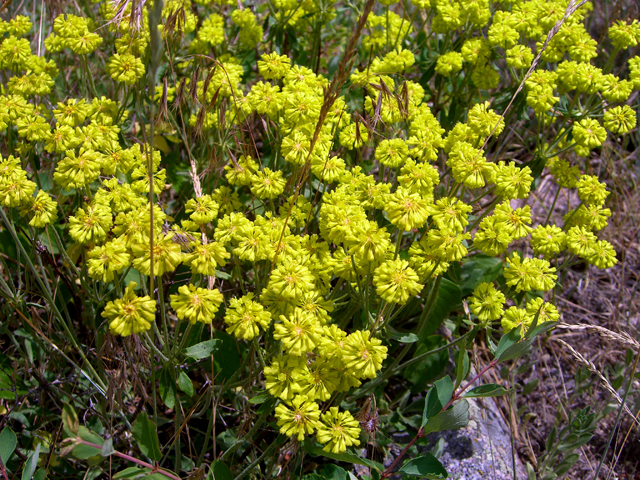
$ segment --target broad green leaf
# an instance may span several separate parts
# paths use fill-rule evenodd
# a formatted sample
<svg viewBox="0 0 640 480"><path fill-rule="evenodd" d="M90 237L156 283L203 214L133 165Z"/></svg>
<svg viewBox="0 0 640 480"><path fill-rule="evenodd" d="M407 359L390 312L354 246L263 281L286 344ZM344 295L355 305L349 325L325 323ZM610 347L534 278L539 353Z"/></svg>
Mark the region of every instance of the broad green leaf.
<svg viewBox="0 0 640 480"><path fill-rule="evenodd" d="M538 386L539 382L539 378L535 378L531 380L531 381L524 385L522 393L523 395L527 395L531 393Z"/></svg>
<svg viewBox="0 0 640 480"><path fill-rule="evenodd" d="M249 399L249 403L252 404L261 404L270 399L271 395L267 393L261 393Z"/></svg>
<svg viewBox="0 0 640 480"><path fill-rule="evenodd" d="M104 441L100 452L100 456L107 457L111 455L115 452L115 450L113 446L113 438L109 438Z"/></svg>
<svg viewBox="0 0 640 480"><path fill-rule="evenodd" d="M211 463L209 473L207 476L207 480L233 480L234 477L231 471L227 465L221 461L217 460Z"/></svg>
<svg viewBox="0 0 640 480"><path fill-rule="evenodd" d="M43 468L38 468L34 474L32 478L34 479L32 480L43 480L46 478L47 470Z"/></svg>
<svg viewBox="0 0 640 480"><path fill-rule="evenodd" d="M435 456L427 452L421 457L406 461L398 472L407 475L418 476L429 479L438 479L447 478L448 474L446 470Z"/></svg>
<svg viewBox="0 0 640 480"><path fill-rule="evenodd" d="M445 375L444 377L435 382L433 387L428 391L423 412L421 427L425 426L429 420L439 414L452 397L454 386L449 376Z"/></svg>
<svg viewBox="0 0 640 480"><path fill-rule="evenodd" d="M156 425L150 420L147 414L143 411L138 416L131 429L133 435L143 455L144 455L153 461L158 461L162 458L159 446L159 442L156 429Z"/></svg>
<svg viewBox="0 0 640 480"><path fill-rule="evenodd" d="M141 468L137 467L130 467L113 475L113 480L127 479L142 478L142 474L143 475L147 473L151 473L150 469Z"/></svg>
<svg viewBox="0 0 640 480"><path fill-rule="evenodd" d="M77 458L82 460L101 455L101 448L104 442L103 438L98 435L87 428L83 426L79 426L77 436L86 441L99 446L95 447L88 445L80 444L75 446L72 451L72 455Z"/></svg>
<svg viewBox="0 0 640 480"><path fill-rule="evenodd" d="M31 480L36 470L40 452L41 444L38 444L33 454L30 455L24 465L21 477L21 480Z"/></svg>
<svg viewBox="0 0 640 480"><path fill-rule="evenodd" d="M93 443L97 445L102 446L104 439L100 436L94 432L83 426L80 426L78 430L78 436L84 440Z"/></svg>
<svg viewBox="0 0 640 480"><path fill-rule="evenodd" d="M78 459L85 460L97 456L101 454L101 449L96 448L91 446L81 444L75 446L72 451L72 455Z"/></svg>
<svg viewBox="0 0 640 480"><path fill-rule="evenodd" d="M347 480L348 475L346 471L342 468L338 466L334 465L326 465L320 472L323 479L328 480Z"/></svg>
<svg viewBox="0 0 640 480"><path fill-rule="evenodd" d="M17 445L17 439L15 433L7 426L0 433L0 459L2 463L6 465L14 451Z"/></svg>
<svg viewBox="0 0 640 480"><path fill-rule="evenodd" d="M70 436L76 436L78 432L79 426L79 420L74 408L70 404L66 403L63 403L62 418L63 426L66 433Z"/></svg>
<svg viewBox="0 0 640 480"><path fill-rule="evenodd" d="M435 457L439 459L443 452L445 443L444 437L440 437L436 443L436 445L431 449L430 453Z"/></svg>
<svg viewBox="0 0 640 480"><path fill-rule="evenodd" d="M424 434L440 431L453 430L465 427L469 421L469 405L467 400L462 400L454 405L451 409L444 411L429 419L424 428Z"/></svg>
<svg viewBox="0 0 640 480"><path fill-rule="evenodd" d="M449 353L447 349L437 350L447 343L446 339L442 336L438 335L434 335L425 338L416 343L417 347L413 356L415 357L422 356L420 362L414 364L409 368L403 369L403 376L412 383L412 392L415 394L421 393L427 390L428 386L436 378L440 377L445 369L449 361Z"/></svg>
<svg viewBox="0 0 640 480"><path fill-rule="evenodd" d="M533 327L533 325L529 328L525 336L526 339L533 338L553 328L557 325L557 322L552 321L548 321Z"/></svg>
<svg viewBox="0 0 640 480"><path fill-rule="evenodd" d="M135 467L131 467L126 469L119 472L112 477L115 480L125 479L140 480L167 480L166 476L160 473L156 472L154 473L151 469ZM162 469L168 472L168 470Z"/></svg>
<svg viewBox="0 0 640 480"><path fill-rule="evenodd" d="M212 340L207 340L187 348L184 352L186 356L199 360L208 357L215 351L219 348L221 341L218 339L210 339Z"/></svg>
<svg viewBox="0 0 640 480"><path fill-rule="evenodd" d="M526 355L529 351L534 340L534 338L530 338L519 342L509 347L501 353L499 357L497 357L500 362L503 362L515 359Z"/></svg>
<svg viewBox="0 0 640 480"><path fill-rule="evenodd" d="M501 337L500 341L494 353L495 358L499 359L503 352L516 343L520 340L521 324L517 328L513 329L509 332Z"/></svg>
<svg viewBox="0 0 640 480"><path fill-rule="evenodd" d="M175 405L176 397L177 393L176 382L173 377L174 365L165 365L160 372L159 381L159 390L160 396L167 407L173 409Z"/></svg>
<svg viewBox="0 0 640 480"><path fill-rule="evenodd" d="M218 381L223 381L230 378L240 367L242 359L238 350L237 341L235 337L223 331L216 331L214 335L216 340L220 342L213 354L216 374L218 375Z"/></svg>
<svg viewBox="0 0 640 480"><path fill-rule="evenodd" d="M472 257L462 265L461 271L462 289L464 295L468 295L482 283L488 282L492 282L498 278L503 268L503 262L498 258L488 256L484 254L477 254Z"/></svg>
<svg viewBox="0 0 640 480"><path fill-rule="evenodd" d="M434 383L434 385L437 391L438 398L443 407L448 403L451 398L453 393L454 387L450 378L447 374L445 376Z"/></svg>
<svg viewBox="0 0 640 480"><path fill-rule="evenodd" d="M399 332L389 329L387 333L390 339L403 343L408 344L418 342L419 338L416 334L412 333L405 333Z"/></svg>
<svg viewBox="0 0 640 480"><path fill-rule="evenodd" d="M215 270L215 277L220 278L224 280L228 280L232 278L229 274L223 271L217 270Z"/></svg>
<svg viewBox="0 0 640 480"><path fill-rule="evenodd" d="M508 390L501 386L496 384L490 384L483 385L473 388L462 397L468 398L489 397L501 396L509 392Z"/></svg>
<svg viewBox="0 0 640 480"><path fill-rule="evenodd" d="M178 377L177 382L179 389L190 397L192 397L194 393L194 389L193 384L191 380L185 372L181 371Z"/></svg>

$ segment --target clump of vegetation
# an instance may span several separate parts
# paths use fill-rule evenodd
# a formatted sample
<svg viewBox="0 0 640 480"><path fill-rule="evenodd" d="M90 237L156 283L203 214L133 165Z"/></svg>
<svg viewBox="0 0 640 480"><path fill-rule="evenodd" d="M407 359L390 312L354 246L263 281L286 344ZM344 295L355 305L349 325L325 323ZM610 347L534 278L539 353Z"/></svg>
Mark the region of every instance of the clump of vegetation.
<svg viewBox="0 0 640 480"><path fill-rule="evenodd" d="M616 22L599 44L585 28L592 5L558 0L491 3L487 0L429 0L344 2L276 0L258 4L221 0L107 0L79 7L36 4L31 12L16 11L1 24L0 64L4 81L0 98L1 334L7 348L0 356L0 396L5 413L0 451L7 478L204 478L335 477L362 465L370 479L394 474L447 477L437 453L420 453L416 447L428 433L461 428L469 422L468 398L509 394L510 382L477 384L487 371L517 362L557 325L563 274L578 262L606 270L617 263L616 250L601 234L612 212L605 206L609 191L590 166L606 138L631 151L638 108L627 100L640 86L640 58L630 53L640 40L640 22ZM594 414L584 409L555 434L532 477L550 478L568 472L578 456L570 454L593 436ZM399 453L380 459L368 447L398 429L411 431L411 439ZM554 201L539 219L531 212L538 184L548 177L558 186ZM580 203L556 222L552 214L563 195L577 195ZM481 360L469 354L478 344L489 354ZM444 372L451 356L454 360L453 376Z"/></svg>

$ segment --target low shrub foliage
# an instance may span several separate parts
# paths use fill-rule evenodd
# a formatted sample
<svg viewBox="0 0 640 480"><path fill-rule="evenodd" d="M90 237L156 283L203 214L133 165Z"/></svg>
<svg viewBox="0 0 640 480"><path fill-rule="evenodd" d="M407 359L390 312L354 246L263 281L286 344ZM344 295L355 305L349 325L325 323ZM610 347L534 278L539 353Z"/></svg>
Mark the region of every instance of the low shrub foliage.
<svg viewBox="0 0 640 480"><path fill-rule="evenodd" d="M560 316L554 300L562 291L562 272L579 262L605 269L617 264L615 248L600 236L612 212L605 205L609 192L590 164L606 140L631 151L638 107L627 100L640 86L640 22L618 20L597 40L589 34L591 3L567 1L407 0L332 2L325 0L242 2L230 0L95 0L84 4L36 2L25 11L15 5L2 12L0 55L3 82L0 99L1 332L8 348L0 355L3 408L1 458L10 478L243 478L385 478L392 475L446 478L438 452L418 453L428 433L465 427L469 419L469 398L508 394L511 386L477 383L488 370L514 364L551 330ZM578 458L572 453L593 435L593 415L585 409L551 440L539 472L530 466L530 477L550 478L565 473ZM535 188L549 177L558 191L552 205L536 204ZM412 434L400 453L384 450L397 430Z"/></svg>

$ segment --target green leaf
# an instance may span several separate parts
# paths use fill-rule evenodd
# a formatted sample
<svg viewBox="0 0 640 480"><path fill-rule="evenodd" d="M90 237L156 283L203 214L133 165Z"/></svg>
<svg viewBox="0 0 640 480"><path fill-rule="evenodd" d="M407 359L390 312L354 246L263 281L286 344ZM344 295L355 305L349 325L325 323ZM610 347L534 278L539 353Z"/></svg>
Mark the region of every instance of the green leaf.
<svg viewBox="0 0 640 480"><path fill-rule="evenodd" d="M533 338L553 328L558 324L554 321L548 321L533 327L533 325L529 328L525 336L526 339Z"/></svg>
<svg viewBox="0 0 640 480"><path fill-rule="evenodd" d="M301 479L304 480L325 480L323 476L317 473L309 473L311 474L307 474Z"/></svg>
<svg viewBox="0 0 640 480"><path fill-rule="evenodd" d="M425 426L423 431L425 435L429 433L447 430L453 430L465 427L469 421L469 405L466 400L462 400L454 405L451 409L444 411L429 419Z"/></svg>
<svg viewBox="0 0 640 480"><path fill-rule="evenodd" d="M227 465L221 461L217 460L211 463L209 473L207 476L207 480L233 480L234 477L231 471Z"/></svg>
<svg viewBox="0 0 640 480"><path fill-rule="evenodd" d="M495 358L499 358L502 353L510 347L515 344L520 340L521 336L520 334L521 330L521 324L517 328L513 329L509 332L501 337L500 341L494 353Z"/></svg>
<svg viewBox="0 0 640 480"><path fill-rule="evenodd" d="M423 412L421 428L425 426L429 419L439 414L452 397L454 387L450 377L447 375L435 382L433 387L428 391Z"/></svg>
<svg viewBox="0 0 640 480"><path fill-rule="evenodd" d="M157 433L155 424L149 419L146 412L142 411L138 416L131 429L133 435L143 455L144 455L153 461L158 461L161 459L161 455Z"/></svg>
<svg viewBox="0 0 640 480"><path fill-rule="evenodd" d="M531 381L524 385L522 393L523 395L527 395L529 394L538 386L539 382L539 378L535 378L531 380Z"/></svg>
<svg viewBox="0 0 640 480"><path fill-rule="evenodd" d="M429 453L427 453L418 458L412 459L404 463L398 473L409 475L419 476L423 478L436 479L447 478L448 474L446 470L435 456Z"/></svg>
<svg viewBox="0 0 640 480"><path fill-rule="evenodd" d="M199 360L208 357L215 351L220 347L221 340L217 339L210 339L212 340L207 340L187 348L184 352L186 356Z"/></svg>
<svg viewBox="0 0 640 480"><path fill-rule="evenodd" d="M321 446L314 444L307 440L303 445L303 449L312 455L319 456L323 456L333 460L375 468L382 472L384 469L383 465L374 461L362 458L354 454L347 451L339 454L324 451Z"/></svg>
<svg viewBox="0 0 640 480"><path fill-rule="evenodd" d="M443 452L445 443L444 437L440 437L436 443L436 444L430 452L430 453L438 459L439 459Z"/></svg>
<svg viewBox="0 0 640 480"><path fill-rule="evenodd" d="M117 473L113 477L114 480L125 479L129 479L142 478L142 476L152 472L150 469L135 467L130 467Z"/></svg>
<svg viewBox="0 0 640 480"><path fill-rule="evenodd" d="M508 390L499 385L491 383L492 384L488 384L479 386L472 389L463 396L464 398L468 398L491 397L500 396L508 393Z"/></svg>
<svg viewBox="0 0 640 480"><path fill-rule="evenodd" d="M261 393L249 399L249 403L252 404L261 404L270 399L271 395L267 393Z"/></svg>
<svg viewBox="0 0 640 480"><path fill-rule="evenodd" d="M43 480L46 478L47 470L43 468L38 468L33 476L33 480Z"/></svg>
<svg viewBox="0 0 640 480"><path fill-rule="evenodd" d="M31 480L36 470L40 452L41 444L38 444L34 453L30 455L24 465L23 472L22 470L21 480Z"/></svg>
<svg viewBox="0 0 640 480"><path fill-rule="evenodd" d="M160 396L167 407L173 409L175 405L177 392L176 383L173 376L174 366L169 364L164 366L160 372L159 381L159 390Z"/></svg>
<svg viewBox="0 0 640 480"><path fill-rule="evenodd" d="M194 389L193 384L191 380L185 372L181 371L178 377L177 382L179 389L190 397L192 397L194 393Z"/></svg>
<svg viewBox="0 0 640 480"><path fill-rule="evenodd" d="M0 459L2 463L6 465L14 451L17 445L17 439L15 433L7 426L0 433Z"/></svg>
<svg viewBox="0 0 640 480"><path fill-rule="evenodd" d="M215 277L220 278L224 280L228 280L232 278L229 274L223 271L217 270L215 270Z"/></svg>
<svg viewBox="0 0 640 480"><path fill-rule="evenodd" d="M397 341L401 343L408 344L418 342L419 338L416 334L412 333L408 333L398 332L388 327L387 333L389 338L393 340Z"/></svg>
<svg viewBox="0 0 640 480"><path fill-rule="evenodd" d="M73 448L72 453L76 458L84 460L93 457L101 455L101 448L105 440L94 432L83 426L79 426L77 436L88 442L89 442L99 446L97 447L81 444L77 445Z"/></svg>
<svg viewBox="0 0 640 480"><path fill-rule="evenodd" d="M442 278L435 303L420 334L421 339L424 339L428 336L434 334L452 310L456 308L462 302L462 290L457 284L447 279Z"/></svg>
<svg viewBox="0 0 640 480"><path fill-rule="evenodd" d="M66 403L63 403L62 418L63 426L66 433L70 436L76 436L78 432L79 426L79 420L74 408L70 404Z"/></svg>
<svg viewBox="0 0 640 480"><path fill-rule="evenodd" d="M326 465L320 472L323 479L328 480L347 480L348 476L347 472L342 468L338 466L334 465Z"/></svg>
<svg viewBox="0 0 640 480"><path fill-rule="evenodd" d="M416 394L421 393L427 390L429 385L436 378L440 377L449 362L449 353L447 349L437 350L447 343L446 339L442 336L438 335L434 335L423 339L417 343L417 347L413 356L414 358L422 355L420 362L416 363L409 368L403 370L403 377L412 383L412 392ZM430 354L428 353L436 351Z"/></svg>
<svg viewBox="0 0 640 480"><path fill-rule="evenodd" d="M78 430L78 436L85 441L90 442L96 444L100 446L104 443L104 439L100 436L94 432L83 426L80 426Z"/></svg>
<svg viewBox="0 0 640 480"><path fill-rule="evenodd" d="M100 456L107 457L111 455L115 452L115 450L113 446L113 438L109 438L104 441L100 452Z"/></svg>
<svg viewBox="0 0 640 480"><path fill-rule="evenodd" d="M455 387L457 388L461 383L467 376L469 372L470 366L470 362L468 353L466 349L466 343L463 339L463 342L460 347L456 356L456 382Z"/></svg>
<svg viewBox="0 0 640 480"><path fill-rule="evenodd" d="M499 362L503 362L515 359L525 355L528 353L535 338L531 338L512 345L504 351L501 354L498 358Z"/></svg>
<svg viewBox="0 0 640 480"><path fill-rule="evenodd" d="M498 278L503 268L503 262L498 258L488 256L484 254L477 254L472 257L462 265L461 272L461 278L463 283L461 288L465 296L469 294L482 283L488 282L492 282Z"/></svg>
<svg viewBox="0 0 640 480"><path fill-rule="evenodd" d="M224 381L232 376L240 368L242 359L238 350L237 341L235 337L223 331L216 331L214 334L215 340L222 342L217 347L213 354L214 359L215 371L218 376L218 381Z"/></svg>

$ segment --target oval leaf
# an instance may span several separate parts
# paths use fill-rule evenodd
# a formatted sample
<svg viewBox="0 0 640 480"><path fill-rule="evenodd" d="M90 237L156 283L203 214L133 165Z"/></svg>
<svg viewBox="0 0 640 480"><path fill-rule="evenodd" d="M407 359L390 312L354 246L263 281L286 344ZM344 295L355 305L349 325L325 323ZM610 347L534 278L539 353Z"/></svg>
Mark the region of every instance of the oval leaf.
<svg viewBox="0 0 640 480"><path fill-rule="evenodd" d="M157 433L155 424L148 418L147 413L143 411L138 416L131 429L133 435L142 453L150 459L154 461L158 461L161 459L161 455Z"/></svg>
<svg viewBox="0 0 640 480"><path fill-rule="evenodd" d="M179 389L190 397L192 397L194 393L193 383L185 372L180 372L178 377L177 382Z"/></svg>
<svg viewBox="0 0 640 480"><path fill-rule="evenodd" d="M468 398L489 397L501 396L509 392L502 386L495 384L491 383L473 388L462 397Z"/></svg>
<svg viewBox="0 0 640 480"><path fill-rule="evenodd" d="M469 405L466 400L462 400L454 405L451 409L441 412L432 418L429 419L424 428L424 434L440 431L458 429L466 426L469 421Z"/></svg>
<svg viewBox="0 0 640 480"><path fill-rule="evenodd" d="M424 456L407 461L401 468L398 473L402 473L408 475L412 475L430 479L438 479L447 478L448 474L446 470L439 461L439 460L429 453L426 453Z"/></svg>
<svg viewBox="0 0 640 480"><path fill-rule="evenodd" d="M5 466L6 464L13 453L17 445L17 439L15 434L9 427L5 427L0 434L0 459Z"/></svg>
<svg viewBox="0 0 640 480"><path fill-rule="evenodd" d="M115 450L113 446L113 438L109 438L104 441L100 452L100 456L107 457L111 455L115 452Z"/></svg>
<svg viewBox="0 0 640 480"><path fill-rule="evenodd" d="M227 465L221 461L217 460L211 463L209 473L207 476L207 480L233 480L234 477L231 471Z"/></svg>
<svg viewBox="0 0 640 480"><path fill-rule="evenodd" d="M397 341L401 343L408 344L418 342L419 338L416 334L412 333L404 333L393 331L389 329L388 334L389 338L393 340Z"/></svg>
<svg viewBox="0 0 640 480"><path fill-rule="evenodd" d="M498 345L494 353L494 356L499 359L502 354L509 348L516 344L520 340L521 336L521 324L517 328L513 329L506 334L502 336Z"/></svg>
<svg viewBox="0 0 640 480"><path fill-rule="evenodd" d="M184 352L186 356L199 360L208 357L218 348L218 344L220 343L220 339L212 339L199 343L188 348Z"/></svg>
<svg viewBox="0 0 640 480"><path fill-rule="evenodd" d="M261 404L271 398L271 395L267 393L263 393L255 396L249 399L249 403L252 404Z"/></svg>
<svg viewBox="0 0 640 480"><path fill-rule="evenodd" d="M426 398L421 427L424 427L427 423L429 419L439 414L452 397L454 387L452 381L448 375L445 375L444 377L436 381L433 386L429 391Z"/></svg>
<svg viewBox="0 0 640 480"><path fill-rule="evenodd" d="M173 365L167 365L161 369L159 380L159 390L160 396L167 407L173 409L175 405L176 396L177 392L176 383L172 375Z"/></svg>

